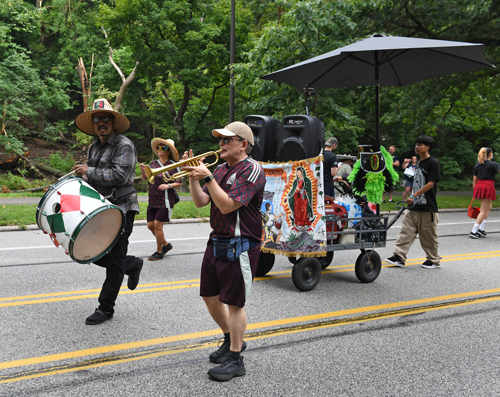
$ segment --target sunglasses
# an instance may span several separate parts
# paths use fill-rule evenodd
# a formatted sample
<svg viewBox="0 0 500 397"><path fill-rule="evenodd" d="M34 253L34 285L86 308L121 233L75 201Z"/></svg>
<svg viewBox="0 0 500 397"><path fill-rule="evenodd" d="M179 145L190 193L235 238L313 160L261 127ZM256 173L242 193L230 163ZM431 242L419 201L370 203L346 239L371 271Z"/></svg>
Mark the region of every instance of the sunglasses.
<svg viewBox="0 0 500 397"><path fill-rule="evenodd" d="M219 141L221 142L225 144L225 145L235 140L240 141L244 141L244 139L229 137L225 137L227 138L223 138Z"/></svg>
<svg viewBox="0 0 500 397"><path fill-rule="evenodd" d="M165 151L169 150L169 147L166 145L158 145L157 147L157 151L161 151L165 152Z"/></svg>
<svg viewBox="0 0 500 397"><path fill-rule="evenodd" d="M98 117L93 117L93 119L92 119L94 123L98 123L102 120L104 122L108 122L113 119L114 119L114 116L110 115L106 116Z"/></svg>

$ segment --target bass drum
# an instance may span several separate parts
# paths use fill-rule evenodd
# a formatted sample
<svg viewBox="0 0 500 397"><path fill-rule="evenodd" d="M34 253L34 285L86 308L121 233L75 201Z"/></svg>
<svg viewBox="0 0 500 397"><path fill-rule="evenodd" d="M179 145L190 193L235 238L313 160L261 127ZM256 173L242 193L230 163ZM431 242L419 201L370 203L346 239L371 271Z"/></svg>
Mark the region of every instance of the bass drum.
<svg viewBox="0 0 500 397"><path fill-rule="evenodd" d="M107 200L81 177L71 176L52 185L39 202L36 213L36 221L41 230L50 236L57 248L60 244L75 262L82 263L89 263L99 259L109 252L119 239L125 227L125 215L121 209Z"/></svg>

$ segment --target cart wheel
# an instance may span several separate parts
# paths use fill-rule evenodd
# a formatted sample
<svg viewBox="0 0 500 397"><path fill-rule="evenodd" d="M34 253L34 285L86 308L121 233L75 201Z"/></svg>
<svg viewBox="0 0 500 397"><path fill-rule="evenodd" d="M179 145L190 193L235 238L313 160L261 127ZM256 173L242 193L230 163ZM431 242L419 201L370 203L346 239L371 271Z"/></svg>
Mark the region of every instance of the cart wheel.
<svg viewBox="0 0 500 397"><path fill-rule="evenodd" d="M322 269L326 269L331 263L333 259L334 255L334 251L328 251L326 256L324 257L318 257L319 261L320 261L321 267Z"/></svg>
<svg viewBox="0 0 500 397"><path fill-rule="evenodd" d="M258 266L256 273L256 276L265 276L273 267L275 260L275 255L271 253L267 253L261 252L260 254Z"/></svg>
<svg viewBox="0 0 500 397"><path fill-rule="evenodd" d="M359 281L364 283L368 283L372 282L379 276L381 269L381 259L378 253L372 250L364 251L358 256L356 261L355 268L355 273Z"/></svg>
<svg viewBox="0 0 500 397"><path fill-rule="evenodd" d="M318 283L321 277L321 265L319 260L313 256L309 258L300 258L294 266L292 270L292 281L296 288L302 291L308 291L314 289Z"/></svg>

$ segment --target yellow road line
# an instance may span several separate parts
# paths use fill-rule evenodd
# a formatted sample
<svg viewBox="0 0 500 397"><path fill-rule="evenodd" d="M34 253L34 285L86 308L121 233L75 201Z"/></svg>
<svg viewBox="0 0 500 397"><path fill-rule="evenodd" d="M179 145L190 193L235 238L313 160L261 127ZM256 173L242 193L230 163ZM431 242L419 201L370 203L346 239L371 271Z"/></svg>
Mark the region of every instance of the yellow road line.
<svg viewBox="0 0 500 397"><path fill-rule="evenodd" d="M484 294L500 293L500 289L489 289L491 290L477 291L408 301L326 313L258 323L249 325L248 329L268 328L277 325L281 326L293 323L299 323L299 325L277 329L269 329L261 332L247 333L244 339L253 340L345 325L438 310L500 300L500 295L488 296ZM147 351L127 353L116 356L98 358L72 364L64 364L54 367L26 371L15 374L0 376L0 384L48 376L140 360L216 346L217 342L201 342L185 345L159 348ZM0 369L19 367L62 360L66 359L155 345L219 334L219 329L195 333L102 347L58 354L0 363ZM355 317L310 323L310 321L352 314L364 313L384 309L398 309L385 312L381 312ZM464 299L459 301L445 302L453 299ZM415 305L430 304L426 306L408 307Z"/></svg>
<svg viewBox="0 0 500 397"><path fill-rule="evenodd" d="M4 362L0 362L0 369L11 368L21 366L30 365L80 357L132 349L148 346L177 342L192 339L202 338L221 334L219 329L218 329L151 339L86 349L31 358ZM421 299L355 308L317 314L288 318L248 324L247 330L253 330L278 326L296 323L302 323L320 320L328 318L346 316L356 314L418 305L490 294L500 293L500 288L479 291L475 291Z"/></svg>
<svg viewBox="0 0 500 397"><path fill-rule="evenodd" d="M99 296L100 289L85 290L62 292L0 298L0 302L8 302L6 303L0 303L0 308L7 307L56 302L95 298ZM189 280L179 280L166 282L143 284L139 285L137 289L132 291L123 286L120 292L121 295L135 294L147 292L155 292L179 289L199 287L200 279L193 279ZM496 257L500 257L500 251L490 251L477 253L457 254L444 256L441 262L458 261ZM254 281L270 280L290 277L291 270L271 272L267 276L261 277L256 277ZM349 272L353 270L355 264L339 265L324 269L323 273L328 274L345 272ZM406 266L419 265L426 258L414 258L406 261ZM396 266L382 262L384 268L391 268ZM61 296L58 298L36 299L37 298L54 297ZM79 295L77 296L66 296L68 295Z"/></svg>

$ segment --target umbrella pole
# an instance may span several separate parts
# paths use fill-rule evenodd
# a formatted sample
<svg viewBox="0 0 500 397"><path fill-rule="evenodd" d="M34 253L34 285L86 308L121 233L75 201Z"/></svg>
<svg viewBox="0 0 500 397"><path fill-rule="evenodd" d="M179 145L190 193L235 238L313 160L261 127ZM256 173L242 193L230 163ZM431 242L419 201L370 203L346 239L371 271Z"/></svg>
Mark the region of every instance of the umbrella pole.
<svg viewBox="0 0 500 397"><path fill-rule="evenodd" d="M376 136L374 144L374 151L379 151L381 142L380 129L380 116L379 93L379 74L378 57L378 53L376 53L375 56L376 57L375 62L376 63L375 70L375 79L376 83L375 88L375 114L376 132Z"/></svg>
<svg viewBox="0 0 500 397"><path fill-rule="evenodd" d="M375 67L375 77L376 81L375 90L375 109L376 115L375 119L376 125L376 137L374 143L374 152L380 151L381 140L380 135L380 126L379 93L379 75L378 60L378 56L376 56L377 63ZM380 216L380 204L376 203L376 216Z"/></svg>

